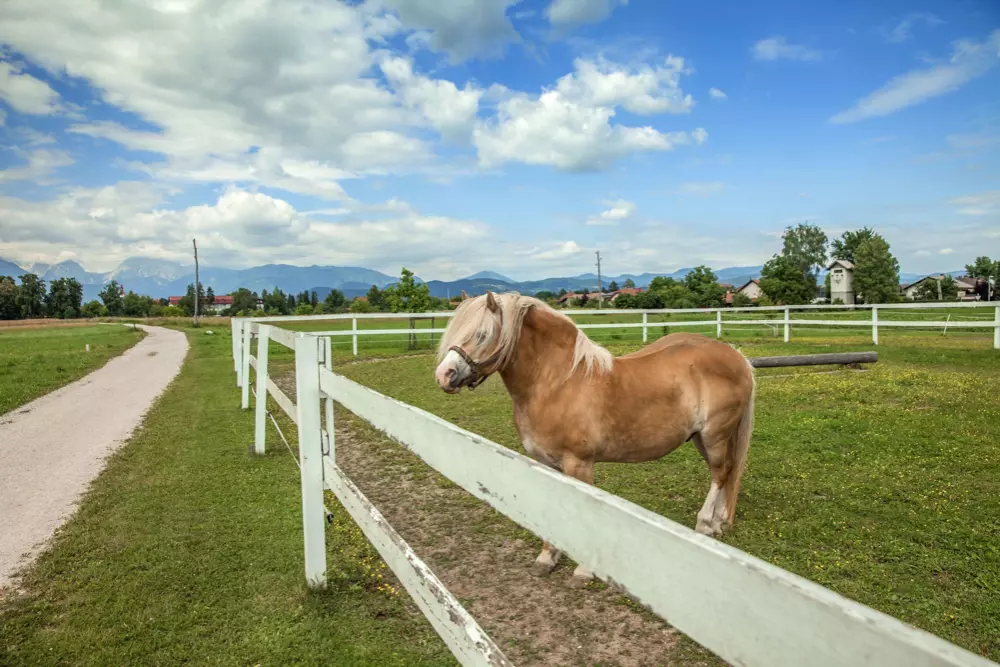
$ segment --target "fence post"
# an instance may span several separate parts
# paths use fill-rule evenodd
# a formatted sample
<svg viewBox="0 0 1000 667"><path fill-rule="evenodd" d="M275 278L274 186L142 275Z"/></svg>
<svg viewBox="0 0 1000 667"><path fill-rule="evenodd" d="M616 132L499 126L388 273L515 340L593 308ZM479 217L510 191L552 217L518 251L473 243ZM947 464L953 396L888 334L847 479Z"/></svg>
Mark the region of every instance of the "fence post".
<svg viewBox="0 0 1000 667"><path fill-rule="evenodd" d="M722 311L718 309L717 314L717 338L721 339L722 335Z"/></svg>
<svg viewBox="0 0 1000 667"><path fill-rule="evenodd" d="M307 583L310 588L326 588L326 559L323 494L324 490L321 434L318 338L304 333L297 333L295 348L296 390L303 523L305 572Z"/></svg>
<svg viewBox="0 0 1000 667"><path fill-rule="evenodd" d="M252 325L248 321L244 326L242 339L241 376L242 382L241 403L241 407L245 410L249 408L250 383L250 358L252 355Z"/></svg>
<svg viewBox="0 0 1000 667"><path fill-rule="evenodd" d="M237 387L240 387L240 380L239 376L240 370L240 357L238 352L239 348L241 332L239 329L239 319L234 317L231 321L232 354Z"/></svg>
<svg viewBox="0 0 1000 667"><path fill-rule="evenodd" d="M352 329L354 333L352 337L353 355L358 357L358 346L357 323L357 318L352 318Z"/></svg>
<svg viewBox="0 0 1000 667"><path fill-rule="evenodd" d="M994 349L1000 350L1000 306L995 306L994 331L994 343L993 345Z"/></svg>
<svg viewBox="0 0 1000 667"><path fill-rule="evenodd" d="M331 460L335 461L334 409L332 396L324 396L325 427L327 435L326 450L326 454ZM326 370L332 371L332 342L330 336L323 339L325 346L324 366Z"/></svg>
<svg viewBox="0 0 1000 667"><path fill-rule="evenodd" d="M648 341L648 314L644 311L642 314L642 340L644 344Z"/></svg>
<svg viewBox="0 0 1000 667"><path fill-rule="evenodd" d="M790 309L786 307L784 311L784 342L787 343L790 341Z"/></svg>
<svg viewBox="0 0 1000 667"><path fill-rule="evenodd" d="M879 341L878 332L878 306L873 306L872 311L872 339L874 345L878 345Z"/></svg>
<svg viewBox="0 0 1000 667"><path fill-rule="evenodd" d="M263 455L266 450L266 433L267 401L268 391L267 386L268 368L269 327L261 325L258 330L257 365L256 384L255 431L254 452L259 455Z"/></svg>

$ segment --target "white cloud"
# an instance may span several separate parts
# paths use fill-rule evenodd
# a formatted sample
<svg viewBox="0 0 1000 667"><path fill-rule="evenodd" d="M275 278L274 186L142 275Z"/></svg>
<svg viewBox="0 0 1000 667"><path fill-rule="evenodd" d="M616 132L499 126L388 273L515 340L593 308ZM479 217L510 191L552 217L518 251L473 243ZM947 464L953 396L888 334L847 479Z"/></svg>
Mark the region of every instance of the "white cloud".
<svg viewBox="0 0 1000 667"><path fill-rule="evenodd" d="M964 215L973 216L985 216L995 214L1000 214L1000 190L996 190L980 194L960 197L951 199L949 203L958 207L957 212Z"/></svg>
<svg viewBox="0 0 1000 667"><path fill-rule="evenodd" d="M60 110L59 96L47 83L21 71L9 62L0 61L0 98L10 106L16 112L35 115L48 115L53 114Z"/></svg>
<svg viewBox="0 0 1000 667"><path fill-rule="evenodd" d="M755 60L762 61L792 60L808 62L820 60L822 56L820 52L801 45L789 44L784 36L775 36L757 41L751 50Z"/></svg>
<svg viewBox="0 0 1000 667"><path fill-rule="evenodd" d="M397 57L386 57L380 64L381 70L392 84L405 105L420 112L430 125L440 132L443 138L453 141L468 141L479 109L479 102L485 91L468 84L460 90L452 81L436 80L414 74L411 61Z"/></svg>
<svg viewBox="0 0 1000 667"><path fill-rule="evenodd" d="M632 217L636 210L636 205L632 202L620 198L619 200L608 203L610 207L599 214L588 218L586 224L594 226L611 225L615 225Z"/></svg>
<svg viewBox="0 0 1000 667"><path fill-rule="evenodd" d="M680 89L680 75L690 73L681 57L667 56L661 65L652 66L645 64L631 69L599 58L595 61L579 59L574 62L576 71L559 79L554 89L564 98L589 106L620 106L633 113L641 115L690 112L694 105L693 97Z"/></svg>
<svg viewBox="0 0 1000 667"><path fill-rule="evenodd" d="M596 23L604 20L612 13L617 6L623 6L627 5L628 0L554 0L545 10L546 16L552 24L572 26L587 23Z"/></svg>
<svg viewBox="0 0 1000 667"><path fill-rule="evenodd" d="M367 43L406 32L421 15L448 14L432 22L438 39L451 34L459 41L454 48L470 48L485 34L475 26L494 25L493 14L503 23L503 3L455 2L441 13L440 3L392 2L398 14L389 13L378 0L357 4L303 0L130 3L64 3L57 0L7 0L0 4L0 40L49 72L86 80L105 102L142 119L144 124L81 120L70 131L116 142L130 149L160 154L167 158L149 166L149 171L189 175L246 172L247 153L253 146L303 164L318 163L355 174L401 172L424 167L434 154L424 131L429 126L446 135L468 131L476 89L412 74L397 95L383 84L376 67L379 57ZM23 109L52 113L58 100L46 84L3 65L4 96L13 88ZM295 179L297 192L330 191L328 180L309 185L304 177Z"/></svg>
<svg viewBox="0 0 1000 667"><path fill-rule="evenodd" d="M947 255L954 254L955 250L952 248L944 248L940 250L938 254L943 255Z"/></svg>
<svg viewBox="0 0 1000 667"><path fill-rule="evenodd" d="M986 41L980 43L964 40L957 42L948 61L923 69L912 70L891 80L881 88L860 100L851 108L835 115L829 120L833 123L853 123L867 118L884 116L935 97L957 90L970 81L987 73L1000 59L1000 30L995 30Z"/></svg>
<svg viewBox="0 0 1000 667"><path fill-rule="evenodd" d="M682 184L676 189L675 194L702 197L709 197L721 193L725 187L724 183L720 182L687 182Z"/></svg>
<svg viewBox="0 0 1000 667"><path fill-rule="evenodd" d="M926 250L919 250L914 253L915 256L920 257L926 257L931 255L931 252Z"/></svg>
<svg viewBox="0 0 1000 667"><path fill-rule="evenodd" d="M720 89L716 88L710 88L709 92L709 96L713 99L724 100L728 99L728 95Z"/></svg>
<svg viewBox="0 0 1000 667"><path fill-rule="evenodd" d="M932 27L942 24L944 22L932 13L916 12L907 15L902 19L891 29L883 31L884 38L891 43L901 43L913 38L912 29L915 24L920 23Z"/></svg>
<svg viewBox="0 0 1000 667"><path fill-rule="evenodd" d="M408 28L426 31L429 35L427 45L434 50L448 53L453 62L458 62L477 55L498 55L507 44L519 41L520 37L506 17L507 8L516 4L520 0L451 0L445 3L440 0L383 0L385 6L397 12L400 19Z"/></svg>
<svg viewBox="0 0 1000 667"><path fill-rule="evenodd" d="M582 253L584 249L574 241L566 241L546 250L539 250L534 252L529 255L531 259L544 261L559 260Z"/></svg>
<svg viewBox="0 0 1000 667"><path fill-rule="evenodd" d="M679 77L685 71L683 59L667 57L662 66L652 67L647 65L631 69L603 61L576 60L576 71L561 78L556 85L536 98L523 94L512 94L499 102L496 120L477 122L473 137L478 152L480 165L487 168L510 162L552 166L568 171L606 168L615 160L635 152L671 150L676 145L705 142L708 133L700 127L691 132L661 132L650 126L634 127L610 123L618 106L637 114L682 113L690 110L694 101L679 88Z"/></svg>
<svg viewBox="0 0 1000 667"><path fill-rule="evenodd" d="M44 184L48 183L48 177L60 168L74 164L74 159L66 152L61 150L37 149L26 155L27 165L20 167L13 167L0 171L0 184L7 182L19 180L29 180Z"/></svg>

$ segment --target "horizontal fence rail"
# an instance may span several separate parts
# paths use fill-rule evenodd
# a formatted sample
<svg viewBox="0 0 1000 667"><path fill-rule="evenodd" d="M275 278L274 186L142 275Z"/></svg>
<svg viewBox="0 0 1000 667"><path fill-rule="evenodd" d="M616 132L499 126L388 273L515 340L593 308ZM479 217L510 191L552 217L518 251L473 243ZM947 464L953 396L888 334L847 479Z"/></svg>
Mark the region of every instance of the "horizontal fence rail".
<svg viewBox="0 0 1000 667"><path fill-rule="evenodd" d="M782 666L986 666L991 662L941 639L836 594L823 587L696 532L616 496L552 470L528 458L416 408L387 397L324 369L320 372L320 391L401 443L450 480L574 558L601 578L623 589L674 626L734 665Z"/></svg>
<svg viewBox="0 0 1000 667"><path fill-rule="evenodd" d="M995 663L692 530L616 496L552 470L528 458L416 408L383 395L332 372L331 338L369 332L355 329L332 332L293 332L261 320L233 320L233 354L238 383L246 396L252 369L256 374L255 452L264 452L268 395L299 428L297 461L301 470L305 579L312 588L326 586L325 508L322 491L330 489L368 538L462 665L510 665L502 651L336 464L332 401L337 402L411 450L435 470L532 532L544 538L609 583L616 586L731 664L754 666L836 666L997 667ZM268 346L271 341L295 351L296 395L293 402L268 375ZM870 363L877 360L877 352L762 358L758 366L782 366L807 357L814 363ZM256 356L252 354L252 339L257 338ZM719 325L722 315L707 323Z"/></svg>
<svg viewBox="0 0 1000 667"><path fill-rule="evenodd" d="M724 328L771 327L775 334L782 327L784 342L790 342L792 329L839 328L855 329L871 327L872 344L879 345L879 329L917 329L940 330L945 334L949 330L993 330L993 348L1000 350L1000 305L996 302L948 302L944 303L911 303L856 305L811 304L807 305L696 309L659 309L649 310L611 309L563 310L568 316L628 316L641 317L641 321L623 322L581 322L576 325L582 330L641 330L642 342L648 342L650 328L677 329L714 326L716 336L722 338ZM350 322L350 328L320 330L311 333L337 340L349 338L353 355L358 356L361 338L386 337L388 341L405 336L413 343L421 336L434 338L447 330L444 326L359 329L359 322L405 320L434 323L437 318L446 321L455 315L453 311L426 313L379 313L233 318L234 360L237 366L237 384L242 387L241 377L247 366L240 367L239 361L247 328L255 335L260 326L288 323L293 325L314 322ZM942 309L962 309L969 312L992 310L992 318L987 312L982 319L953 319L949 313L946 318L930 319L930 313L914 313L922 319L884 319L879 316L887 311L901 314L910 311L933 311ZM272 339L290 349L294 349L295 332L273 326ZM694 315L692 320L652 321L651 316ZM866 315L853 319L822 317L828 314ZM779 313L784 317L746 317L742 314Z"/></svg>

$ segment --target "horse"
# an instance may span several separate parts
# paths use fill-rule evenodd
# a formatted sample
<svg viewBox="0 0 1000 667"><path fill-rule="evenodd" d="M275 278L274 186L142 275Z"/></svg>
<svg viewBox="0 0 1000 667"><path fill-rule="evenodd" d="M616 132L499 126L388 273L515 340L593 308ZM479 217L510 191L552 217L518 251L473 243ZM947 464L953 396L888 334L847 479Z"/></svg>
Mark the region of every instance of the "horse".
<svg viewBox="0 0 1000 667"><path fill-rule="evenodd" d="M633 353L616 357L586 336L570 318L537 299L515 293L487 294L462 300L440 341L435 379L442 390L455 395L463 388L473 389L498 372L512 400L514 425L525 451L538 462L592 485L596 462L646 462L660 459L690 439L707 462L712 482L697 519L696 531L714 538L731 528L753 428L755 385L754 370L741 351L700 334L674 332ZM554 570L562 554L545 540L531 570L541 577ZM581 565L573 574L578 583L592 580L594 575Z"/></svg>

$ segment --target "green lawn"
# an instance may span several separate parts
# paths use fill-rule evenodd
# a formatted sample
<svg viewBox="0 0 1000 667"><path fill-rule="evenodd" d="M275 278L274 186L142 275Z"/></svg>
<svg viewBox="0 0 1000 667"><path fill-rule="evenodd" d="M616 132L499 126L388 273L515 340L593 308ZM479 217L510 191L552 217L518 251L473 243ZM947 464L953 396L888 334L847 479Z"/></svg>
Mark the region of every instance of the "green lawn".
<svg viewBox="0 0 1000 667"><path fill-rule="evenodd" d="M109 359L122 353L141 339L146 334L130 327L102 325L30 328L25 330L0 328L0 414L6 413L51 391L74 381L105 364ZM90 353L86 351L86 344L90 344Z"/></svg>
<svg viewBox="0 0 1000 667"><path fill-rule="evenodd" d="M191 335L192 347L181 374L151 410L142 428L111 460L78 510L26 577L24 595L0 604L0 665L166 665L189 664L263 665L309 664L398 666L455 664L444 645L408 599L390 586L382 563L349 516L333 504L334 524L326 530L331 587L323 593L307 593L303 581L299 472L284 448L258 458L247 453L253 437L253 413L240 411L233 376L229 335ZM295 437L293 425L283 420L291 438Z"/></svg>
<svg viewBox="0 0 1000 667"><path fill-rule="evenodd" d="M879 347L880 361L868 371L833 374L773 368L760 372L755 432L734 531L723 539L732 545L995 660L1000 660L1000 500L997 490L1000 471L1000 357L987 337L950 337L907 334L888 336ZM510 398L495 377L475 392L450 397L439 390L432 379L434 360L428 356L340 366L342 373L384 393L424 409L514 449L521 449L512 424ZM710 483L706 466L693 447L685 446L656 463L640 464L601 464L597 470L598 486L691 527ZM740 342L749 356L873 349L866 336L821 338L817 335L786 344L759 339ZM613 351L624 352L636 346L617 346Z"/></svg>

